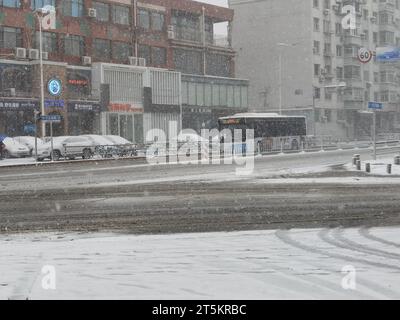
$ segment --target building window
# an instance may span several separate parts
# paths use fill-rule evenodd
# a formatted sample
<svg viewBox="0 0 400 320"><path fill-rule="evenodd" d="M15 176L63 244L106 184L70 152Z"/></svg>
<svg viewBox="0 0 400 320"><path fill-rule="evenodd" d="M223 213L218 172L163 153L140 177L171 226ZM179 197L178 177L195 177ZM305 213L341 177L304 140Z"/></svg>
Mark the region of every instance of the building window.
<svg viewBox="0 0 400 320"><path fill-rule="evenodd" d="M165 18L164 14L157 12L152 12L151 15L151 29L155 31L162 31L164 30Z"/></svg>
<svg viewBox="0 0 400 320"><path fill-rule="evenodd" d="M0 6L7 7L16 8L20 8L21 6L21 1L19 0L0 0Z"/></svg>
<svg viewBox="0 0 400 320"><path fill-rule="evenodd" d="M114 24L129 25L130 21L129 16L130 16L130 12L129 7L114 5L113 4L112 11L112 15Z"/></svg>
<svg viewBox="0 0 400 320"><path fill-rule="evenodd" d="M84 38L80 36L72 35L66 35L63 40L64 44L64 53L65 55L76 56L81 56L85 55L85 47Z"/></svg>
<svg viewBox="0 0 400 320"><path fill-rule="evenodd" d="M314 76L318 76L316 77L320 76L320 65L318 64L314 64Z"/></svg>
<svg viewBox="0 0 400 320"><path fill-rule="evenodd" d="M314 43L313 50L314 54L320 54L320 42L318 41L314 41Z"/></svg>
<svg viewBox="0 0 400 320"><path fill-rule="evenodd" d="M139 45L138 49L138 53L139 57L146 59L146 62L150 62L151 58L150 47L146 45Z"/></svg>
<svg viewBox="0 0 400 320"><path fill-rule="evenodd" d="M58 51L57 38L57 33L44 32L42 33L43 51L51 53L57 52ZM36 49L40 49L40 36L39 32L36 32L35 37L35 45Z"/></svg>
<svg viewBox="0 0 400 320"><path fill-rule="evenodd" d="M231 75L231 70L230 63L231 59L229 56L220 54L209 53L206 55L207 67L206 73L209 75L219 76L226 77L230 77Z"/></svg>
<svg viewBox="0 0 400 320"><path fill-rule="evenodd" d="M143 9L139 9L138 19L138 23L141 28L146 29L150 29L150 15L149 11Z"/></svg>
<svg viewBox="0 0 400 320"><path fill-rule="evenodd" d="M111 57L111 42L110 40L100 39L94 39L93 42L93 54L95 58L109 60Z"/></svg>
<svg viewBox="0 0 400 320"><path fill-rule="evenodd" d="M343 47L341 45L337 45L336 48L336 54L338 57L342 57L343 55Z"/></svg>
<svg viewBox="0 0 400 320"><path fill-rule="evenodd" d="M64 0L61 2L62 14L66 16L78 17L82 17L84 14L84 5L83 0Z"/></svg>
<svg viewBox="0 0 400 320"><path fill-rule="evenodd" d="M195 16L184 12L174 11L172 18L172 24L175 30L175 35L177 39L197 42L201 42L201 27L200 20L199 16Z"/></svg>
<svg viewBox="0 0 400 320"><path fill-rule="evenodd" d="M97 2L93 2L93 6L95 10L96 8L96 18L98 21L107 22L110 20L110 11L109 4L104 3L95 1Z"/></svg>
<svg viewBox="0 0 400 320"><path fill-rule="evenodd" d="M202 54L200 51L190 50L178 49L174 49L173 53L174 57L174 61L175 67L177 71L181 71L182 73L193 74L202 74L203 66L202 68L203 60Z"/></svg>
<svg viewBox="0 0 400 320"><path fill-rule="evenodd" d="M55 0L31 0L31 9L34 10L42 8L48 5L55 7Z"/></svg>
<svg viewBox="0 0 400 320"><path fill-rule="evenodd" d="M320 25L319 27L320 20L318 18L314 18L313 20L314 30L315 32L319 32L320 30Z"/></svg>
<svg viewBox="0 0 400 320"><path fill-rule="evenodd" d="M146 10L147 9L139 9L138 18L138 23L141 28L148 30L159 31L163 31L165 26L165 18L164 14L159 12Z"/></svg>
<svg viewBox="0 0 400 320"><path fill-rule="evenodd" d="M166 48L154 47L152 47L151 52L152 50L151 58L152 56L151 63L152 65L159 66L165 65L167 61L166 62L167 55Z"/></svg>
<svg viewBox="0 0 400 320"><path fill-rule="evenodd" d="M0 48L7 48L12 49L16 47L22 47L22 32L20 28L4 27L0 27Z"/></svg>
<svg viewBox="0 0 400 320"><path fill-rule="evenodd" d="M129 43L121 42L113 42L112 45L112 57L113 59L123 61L127 61L129 56L131 56L132 52L131 47Z"/></svg>

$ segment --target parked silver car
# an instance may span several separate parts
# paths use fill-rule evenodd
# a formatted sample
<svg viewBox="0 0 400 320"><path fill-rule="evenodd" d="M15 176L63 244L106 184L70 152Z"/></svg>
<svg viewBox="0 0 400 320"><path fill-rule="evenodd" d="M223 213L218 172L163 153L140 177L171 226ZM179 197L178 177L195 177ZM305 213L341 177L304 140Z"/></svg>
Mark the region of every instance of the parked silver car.
<svg viewBox="0 0 400 320"><path fill-rule="evenodd" d="M89 159L93 156L95 147L92 142L88 138L80 136L63 136L61 137L55 137L53 140L53 155L51 152L51 141L49 141L38 148L38 153L37 157L38 161L42 161L45 159L52 159L57 161L61 158L71 159L72 160L78 157L82 157L84 159Z"/></svg>

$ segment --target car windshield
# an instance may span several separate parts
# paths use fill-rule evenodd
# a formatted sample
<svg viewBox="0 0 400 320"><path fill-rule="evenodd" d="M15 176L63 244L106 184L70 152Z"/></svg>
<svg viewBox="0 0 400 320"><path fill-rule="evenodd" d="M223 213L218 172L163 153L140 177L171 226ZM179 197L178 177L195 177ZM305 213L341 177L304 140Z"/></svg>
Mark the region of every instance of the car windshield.
<svg viewBox="0 0 400 320"><path fill-rule="evenodd" d="M143 318L211 318L218 315L227 319L255 317L256 300L313 300L400 299L400 0L0 0L0 300L56 300L151 300ZM299 316L297 307L282 307L279 314L292 310ZM261 314L271 314L269 307L261 304ZM129 313L142 320L134 307Z"/></svg>

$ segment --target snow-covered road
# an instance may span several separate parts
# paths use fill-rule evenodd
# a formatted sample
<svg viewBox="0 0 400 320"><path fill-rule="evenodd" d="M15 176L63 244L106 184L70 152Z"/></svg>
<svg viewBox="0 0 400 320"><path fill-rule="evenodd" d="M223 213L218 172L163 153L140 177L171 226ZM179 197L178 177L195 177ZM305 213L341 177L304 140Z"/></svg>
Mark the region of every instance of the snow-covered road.
<svg viewBox="0 0 400 320"><path fill-rule="evenodd" d="M318 229L283 231L261 231L247 232L136 236L132 235L89 234L44 234L0 236L0 298L61 299L83 298L158 299L320 299L326 298L353 299L389 299L400 298L400 227L366 229ZM56 289L44 290L41 282L53 272L41 274L44 265L54 267ZM351 287L355 279L355 289L344 289L343 284Z"/></svg>

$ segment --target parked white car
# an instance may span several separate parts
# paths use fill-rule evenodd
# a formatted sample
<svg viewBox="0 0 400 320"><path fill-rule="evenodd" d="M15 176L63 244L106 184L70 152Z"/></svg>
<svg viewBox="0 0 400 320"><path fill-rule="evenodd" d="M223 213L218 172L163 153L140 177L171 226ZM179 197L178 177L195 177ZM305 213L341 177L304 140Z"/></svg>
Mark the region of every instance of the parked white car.
<svg viewBox="0 0 400 320"><path fill-rule="evenodd" d="M85 135L81 136L88 139L92 142L95 147L96 154L97 154L104 158L119 157L133 156L137 155L136 146L126 139L119 136L111 135L106 135L102 136L98 135Z"/></svg>
<svg viewBox="0 0 400 320"><path fill-rule="evenodd" d="M17 137L12 138L19 143L24 145L29 148L30 152L30 155L32 155L35 148L35 137L29 136L21 136ZM42 140L39 138L37 138L37 144L38 148L44 144L43 140Z"/></svg>
<svg viewBox="0 0 400 320"><path fill-rule="evenodd" d="M53 157L51 151L51 141L44 144L38 149L38 155L37 157L38 161L42 161L45 159L49 159L53 158L53 160L57 161L61 158L74 159L78 157L82 157L84 159L89 159L93 156L95 149L94 143L86 137L80 136L62 136L53 138Z"/></svg>
<svg viewBox="0 0 400 320"><path fill-rule="evenodd" d="M30 155L30 151L28 147L20 143L14 139L8 137L3 140L3 142L5 146L5 150L3 151L3 155L5 158L14 157L14 158L29 157Z"/></svg>

